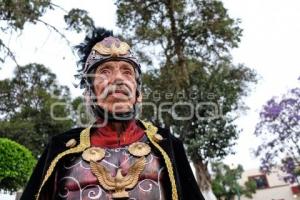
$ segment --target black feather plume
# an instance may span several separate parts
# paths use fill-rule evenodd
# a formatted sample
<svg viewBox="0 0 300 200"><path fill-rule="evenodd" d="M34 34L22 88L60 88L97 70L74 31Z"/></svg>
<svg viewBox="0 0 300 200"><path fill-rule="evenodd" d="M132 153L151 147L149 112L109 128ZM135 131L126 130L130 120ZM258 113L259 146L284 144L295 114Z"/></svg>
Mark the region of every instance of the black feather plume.
<svg viewBox="0 0 300 200"><path fill-rule="evenodd" d="M111 36L113 36L113 32L104 28L95 28L89 33L87 35L82 43L74 47L77 52L79 56L79 61L76 63L82 68L78 70L81 71L85 68L84 67L85 63L93 47L96 43L101 41L105 38Z"/></svg>

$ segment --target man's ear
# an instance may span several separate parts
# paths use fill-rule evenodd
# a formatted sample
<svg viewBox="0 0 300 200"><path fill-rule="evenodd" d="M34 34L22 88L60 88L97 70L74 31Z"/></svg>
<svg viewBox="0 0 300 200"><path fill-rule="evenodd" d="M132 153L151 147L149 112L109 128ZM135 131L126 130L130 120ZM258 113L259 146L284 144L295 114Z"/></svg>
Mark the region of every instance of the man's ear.
<svg viewBox="0 0 300 200"><path fill-rule="evenodd" d="M141 92L140 92L139 96L137 98L136 103L141 103L142 101L142 96L143 96Z"/></svg>

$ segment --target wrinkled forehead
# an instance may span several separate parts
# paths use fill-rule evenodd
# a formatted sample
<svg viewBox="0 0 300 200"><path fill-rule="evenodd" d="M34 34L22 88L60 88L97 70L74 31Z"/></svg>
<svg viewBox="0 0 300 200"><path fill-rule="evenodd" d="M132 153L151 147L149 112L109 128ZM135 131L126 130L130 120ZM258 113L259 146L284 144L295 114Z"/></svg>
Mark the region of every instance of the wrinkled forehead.
<svg viewBox="0 0 300 200"><path fill-rule="evenodd" d="M121 60L111 60L113 61L109 61L99 64L96 69L97 70L104 68L117 69L123 69L121 68L132 69L134 72L135 68L134 67L130 62Z"/></svg>

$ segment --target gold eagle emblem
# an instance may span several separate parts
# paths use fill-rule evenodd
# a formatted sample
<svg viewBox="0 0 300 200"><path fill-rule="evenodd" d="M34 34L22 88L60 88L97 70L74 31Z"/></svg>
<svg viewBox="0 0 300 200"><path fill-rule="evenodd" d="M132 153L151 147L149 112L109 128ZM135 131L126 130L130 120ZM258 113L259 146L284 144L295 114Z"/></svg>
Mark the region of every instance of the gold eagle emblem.
<svg viewBox="0 0 300 200"><path fill-rule="evenodd" d="M100 42L101 43L97 43L93 48L93 50L97 51L99 54L109 56L115 57L122 56L126 55L130 49L130 47L127 43L123 42L121 42L117 45L114 43L110 45L112 46L106 46Z"/></svg>
<svg viewBox="0 0 300 200"><path fill-rule="evenodd" d="M128 193L125 189L132 189L137 184L139 177L141 173L144 169L146 162L146 161L145 157L141 157L136 160L136 161L129 169L127 175L123 176L121 172L121 169L118 169L115 177L111 176L110 172L102 165L92 160L91 160L90 164L91 170L93 173L97 178L102 187L107 190L112 190L115 192L111 195L114 199L125 198L129 198L129 194Z"/></svg>

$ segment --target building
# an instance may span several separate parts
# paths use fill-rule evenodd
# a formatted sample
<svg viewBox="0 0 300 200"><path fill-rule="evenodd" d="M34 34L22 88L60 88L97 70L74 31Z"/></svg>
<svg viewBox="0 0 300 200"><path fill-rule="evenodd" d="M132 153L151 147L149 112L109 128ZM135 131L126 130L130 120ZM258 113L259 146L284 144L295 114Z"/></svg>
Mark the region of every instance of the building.
<svg viewBox="0 0 300 200"><path fill-rule="evenodd" d="M262 173L257 169L253 170L248 170L244 172L243 173L241 179L237 181L241 184L251 179L255 181L257 186L257 189L255 194L253 194L253 200L300 200L300 185L294 184L290 184L283 181L284 173L278 169L279 170L274 170L269 174L264 174ZM243 196L239 199L242 200L248 200L251 198L247 198ZM237 199L239 198L234 198Z"/></svg>

